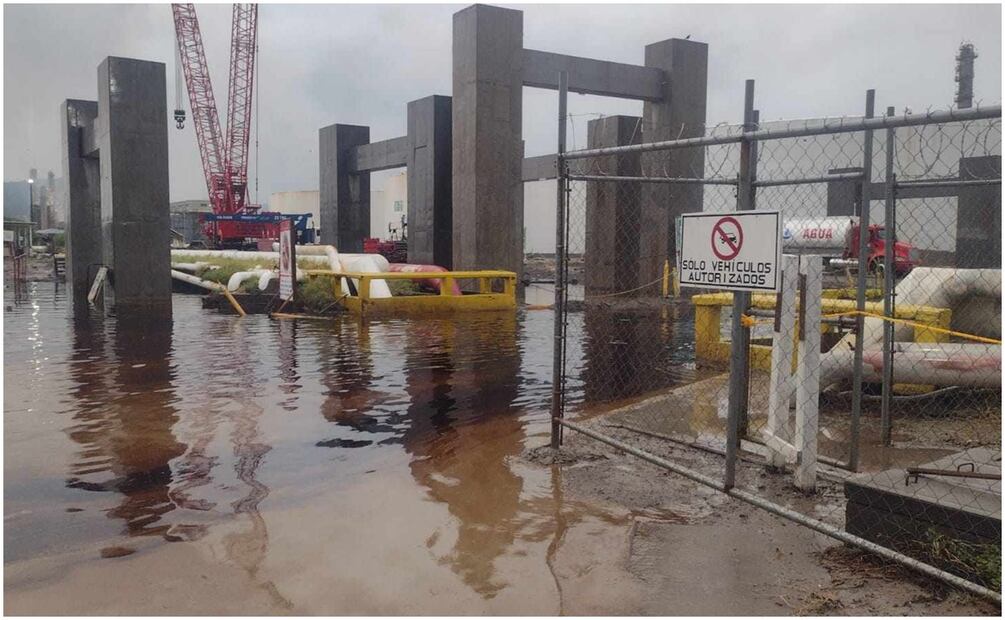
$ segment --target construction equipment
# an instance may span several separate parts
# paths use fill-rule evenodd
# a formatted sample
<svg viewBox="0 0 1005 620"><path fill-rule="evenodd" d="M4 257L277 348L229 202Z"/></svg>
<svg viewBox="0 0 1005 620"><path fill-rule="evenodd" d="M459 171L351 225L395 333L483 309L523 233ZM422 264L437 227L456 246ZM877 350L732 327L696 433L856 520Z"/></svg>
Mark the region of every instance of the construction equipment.
<svg viewBox="0 0 1005 620"><path fill-rule="evenodd" d="M209 198L215 218L208 218L203 223L205 235L212 245L223 247L241 247L254 244L259 239L278 239L278 223L281 214L260 211L260 206L247 203L248 153L251 123L251 109L255 70L258 7L254 4L234 4L233 9L226 135L222 132L194 4L171 4L179 55L188 92L192 118L195 127ZM178 128L182 127L185 119L184 110L176 109L174 115Z"/></svg>

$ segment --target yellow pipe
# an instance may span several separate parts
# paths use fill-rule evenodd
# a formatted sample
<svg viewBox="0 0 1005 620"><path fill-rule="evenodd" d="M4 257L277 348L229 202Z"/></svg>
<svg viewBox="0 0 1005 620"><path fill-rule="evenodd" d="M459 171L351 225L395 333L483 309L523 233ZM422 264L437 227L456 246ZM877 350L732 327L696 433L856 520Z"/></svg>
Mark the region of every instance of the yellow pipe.
<svg viewBox="0 0 1005 620"><path fill-rule="evenodd" d="M244 311L242 307L226 287L222 287L222 291L224 295L238 314L240 316L246 316L246 312Z"/></svg>

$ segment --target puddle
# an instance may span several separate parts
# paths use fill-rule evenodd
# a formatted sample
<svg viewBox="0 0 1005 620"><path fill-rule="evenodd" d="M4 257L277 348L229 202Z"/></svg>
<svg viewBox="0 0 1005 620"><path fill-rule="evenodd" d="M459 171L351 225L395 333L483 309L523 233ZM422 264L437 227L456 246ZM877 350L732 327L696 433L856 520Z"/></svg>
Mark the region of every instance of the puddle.
<svg viewBox="0 0 1005 620"><path fill-rule="evenodd" d="M173 571L204 572L234 591L209 595L208 608L228 613L259 599L273 611L396 613L557 613L562 607L551 563L561 553L591 567L605 560L561 545L564 536L584 523L593 528L627 528L632 516L623 511L563 501L558 468L522 459L522 454L548 442L553 314L546 309L434 319L311 322L271 321L263 315L239 318L202 311L198 297L175 295L173 325L128 322L69 307L64 286L31 282L26 298L5 293L5 594L15 610L76 600L80 610L120 610L99 599L87 608L95 582L127 580L137 569L168 580ZM604 407L691 378L687 320L600 312L570 316L570 408ZM644 346L650 359L633 364L621 354L625 346ZM188 603L173 598L164 609L185 610Z"/></svg>

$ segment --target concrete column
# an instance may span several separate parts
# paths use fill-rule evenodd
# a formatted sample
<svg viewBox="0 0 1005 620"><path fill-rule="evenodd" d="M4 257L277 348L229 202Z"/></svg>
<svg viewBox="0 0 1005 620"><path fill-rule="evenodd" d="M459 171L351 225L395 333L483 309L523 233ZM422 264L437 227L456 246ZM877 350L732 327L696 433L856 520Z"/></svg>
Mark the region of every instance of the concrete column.
<svg viewBox="0 0 1005 620"><path fill-rule="evenodd" d="M350 173L350 162L353 149L360 145L370 143L369 127L339 124L320 128L319 135L320 181L320 217L322 243L335 245L340 252L351 253L363 252L363 238L370 236L370 172L355 174Z"/></svg>
<svg viewBox="0 0 1005 620"><path fill-rule="evenodd" d="M662 101L646 101L643 107L644 142L703 136L705 131L707 90L707 44L683 39L671 39L645 46L645 66L662 69L667 76ZM679 214L702 211L703 189L700 185L645 184L642 189L639 265L639 279L643 284L661 277L665 260L675 261L675 219ZM641 160L643 174L681 178L699 178L704 176L704 148L687 149L643 154Z"/></svg>
<svg viewBox="0 0 1005 620"><path fill-rule="evenodd" d="M458 270L491 268L511 270L522 276L523 262L522 105L523 15L521 11L475 4L454 14L453 25L453 91L452 152L453 268Z"/></svg>
<svg viewBox="0 0 1005 620"><path fill-rule="evenodd" d="M66 272L75 301L85 299L89 290L92 278L103 261L101 221L101 181L99 161L96 157L85 157L84 132L93 133L98 111L97 101L65 100L60 106L60 117L62 144L62 164L64 183L63 203L66 207Z"/></svg>
<svg viewBox="0 0 1005 620"><path fill-rule="evenodd" d="M102 244L105 264L111 268L111 291L106 287L106 303L111 300L121 316L121 310L134 308L149 315L171 317L169 184L165 64L108 56L98 68L98 132L96 142L100 151Z"/></svg>
<svg viewBox="0 0 1005 620"><path fill-rule="evenodd" d="M836 180L827 182L827 195L826 212L828 217L835 216L860 216L862 200L862 180ZM858 167L838 168L828 170L828 174L861 173L863 169ZM883 195L871 197L882 199Z"/></svg>
<svg viewBox="0 0 1005 620"><path fill-rule="evenodd" d="M956 263L957 268L1001 268L1001 227L1002 223L1001 200L1001 184L985 186L959 187L957 208ZM962 180L1001 178L1001 156L982 156L976 157L960 158L959 175Z"/></svg>
<svg viewBox="0 0 1005 620"><path fill-rule="evenodd" d="M587 184L586 213L585 285L587 293L610 293L630 290L639 286L638 270L641 214L642 186L637 183L592 182ZM588 121L588 149L641 143L641 118L628 116L613 116ZM605 174L623 176L638 176L640 172L640 155L607 156L594 162ZM648 289L641 294L651 293Z"/></svg>
<svg viewBox="0 0 1005 620"><path fill-rule="evenodd" d="M452 191L452 128L451 97L435 95L407 103L407 119L409 151L407 164L408 204L408 255L410 263L431 264L451 268L453 264L452 236L453 232Z"/></svg>

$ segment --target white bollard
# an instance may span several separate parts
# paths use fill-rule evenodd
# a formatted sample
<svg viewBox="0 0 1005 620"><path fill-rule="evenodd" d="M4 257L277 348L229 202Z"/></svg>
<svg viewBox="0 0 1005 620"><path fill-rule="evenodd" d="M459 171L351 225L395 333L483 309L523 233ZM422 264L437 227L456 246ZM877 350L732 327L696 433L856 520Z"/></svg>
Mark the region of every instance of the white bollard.
<svg viewBox="0 0 1005 620"><path fill-rule="evenodd" d="M796 402L795 445L797 456L795 471L795 485L803 491L815 491L816 487L820 370L820 339L822 276L822 261L820 256L802 256L799 261L800 285L798 359L796 377Z"/></svg>

